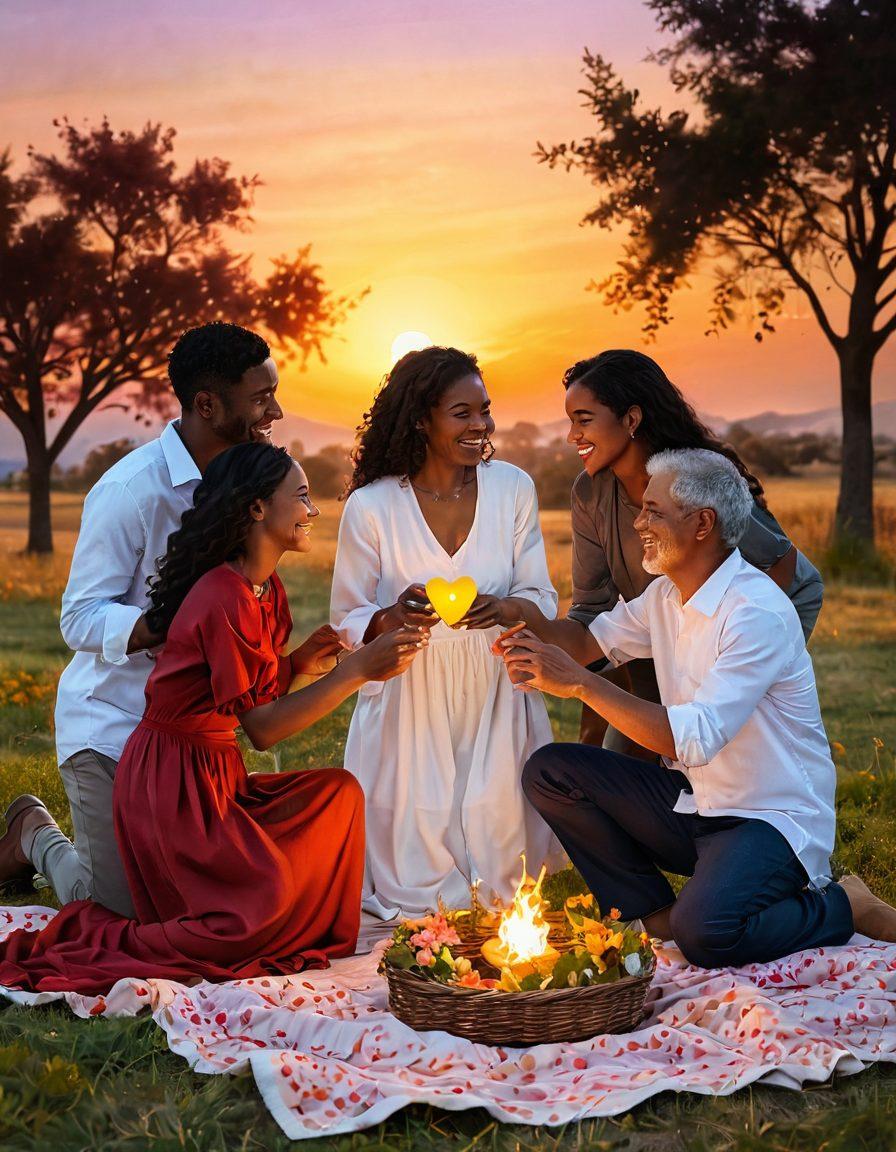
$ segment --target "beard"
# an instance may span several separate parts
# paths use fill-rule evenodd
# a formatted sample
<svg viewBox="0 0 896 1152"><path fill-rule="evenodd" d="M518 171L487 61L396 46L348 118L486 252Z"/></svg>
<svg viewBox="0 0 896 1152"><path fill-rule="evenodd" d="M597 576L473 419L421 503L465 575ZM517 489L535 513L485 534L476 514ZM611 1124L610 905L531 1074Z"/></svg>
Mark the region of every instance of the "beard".
<svg viewBox="0 0 896 1152"><path fill-rule="evenodd" d="M642 558L642 567L649 575L664 575L668 570L668 561L674 551L664 542L656 541L653 545L653 555L649 560L645 554Z"/></svg>
<svg viewBox="0 0 896 1152"><path fill-rule="evenodd" d="M212 425L212 430L218 439L226 443L233 445L246 443L253 439L252 427L247 418L237 413L226 411L220 420Z"/></svg>

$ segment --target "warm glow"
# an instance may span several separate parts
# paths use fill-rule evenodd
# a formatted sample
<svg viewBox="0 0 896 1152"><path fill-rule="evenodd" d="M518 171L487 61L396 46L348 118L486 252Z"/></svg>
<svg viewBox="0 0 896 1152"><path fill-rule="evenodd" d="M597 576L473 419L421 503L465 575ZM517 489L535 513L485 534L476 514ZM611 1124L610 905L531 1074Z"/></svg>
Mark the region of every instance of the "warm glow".
<svg viewBox="0 0 896 1152"><path fill-rule="evenodd" d="M432 346L433 342L425 333L414 331L407 331L396 336L391 345L391 361L393 365L405 355L410 352L420 350Z"/></svg>
<svg viewBox="0 0 896 1152"><path fill-rule="evenodd" d="M546 952L548 944L549 926L544 920L541 887L547 869L543 865L537 881L533 882L526 869L525 855L523 858L523 872L515 893L511 908L503 916L498 929L499 938L511 963L535 959Z"/></svg>

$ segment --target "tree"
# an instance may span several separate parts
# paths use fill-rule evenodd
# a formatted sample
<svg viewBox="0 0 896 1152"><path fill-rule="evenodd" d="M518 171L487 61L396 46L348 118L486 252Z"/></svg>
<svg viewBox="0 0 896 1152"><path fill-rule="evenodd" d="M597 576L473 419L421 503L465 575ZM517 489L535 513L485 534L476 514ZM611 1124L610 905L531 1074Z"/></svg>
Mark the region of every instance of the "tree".
<svg viewBox="0 0 896 1152"><path fill-rule="evenodd" d="M352 473L351 448L343 445L331 444L321 448L318 453L303 458L299 457L308 476L313 495L331 499L341 496Z"/></svg>
<svg viewBox="0 0 896 1152"><path fill-rule="evenodd" d="M72 469L71 480L84 490L89 490L107 470L137 447L137 443L131 438L121 438L93 447L87 454L80 468Z"/></svg>
<svg viewBox="0 0 896 1152"><path fill-rule="evenodd" d="M28 552L51 552L50 475L53 464L86 418L111 401L141 420L169 410L172 399L164 382L166 355L181 331L193 324L222 317L260 329L287 358L323 357L323 345L360 298L335 297L327 288L307 245L291 258L280 256L263 282L252 277L248 257L239 257L226 247L225 232L247 229L258 177L234 177L223 159L197 160L181 174L172 160L175 130L148 123L140 132L114 132L108 122L80 129L63 119L58 122L61 156L30 152L28 171L13 177L9 152L0 155L0 409L23 437L30 491Z"/></svg>
<svg viewBox="0 0 896 1152"><path fill-rule="evenodd" d="M540 457L539 445L540 431L537 425L528 421L517 421L513 427L506 431L494 434L493 439L499 456L534 476L539 465Z"/></svg>
<svg viewBox="0 0 896 1152"><path fill-rule="evenodd" d="M599 127L593 138L537 150L542 163L581 170L604 192L584 222L604 227L627 225L628 239L614 273L593 287L615 308L646 305L648 338L670 320L670 298L700 262L715 259L717 279L708 332L719 333L743 307L754 307L758 340L769 331L789 292L802 293L838 359L843 413L843 457L835 528L839 540L873 545L873 463L871 392L874 359L896 328L894 161L896 157L896 22L892 0L750 0L648 0L671 44L650 58L668 69L676 92L686 95L692 110L643 109L603 57L586 52L584 98Z"/></svg>

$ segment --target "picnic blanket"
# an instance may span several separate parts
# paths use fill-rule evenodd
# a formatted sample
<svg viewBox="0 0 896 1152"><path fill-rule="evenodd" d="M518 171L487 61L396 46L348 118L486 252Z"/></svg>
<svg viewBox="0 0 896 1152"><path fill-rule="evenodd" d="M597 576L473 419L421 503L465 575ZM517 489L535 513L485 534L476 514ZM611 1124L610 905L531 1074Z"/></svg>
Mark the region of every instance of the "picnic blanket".
<svg viewBox="0 0 896 1152"><path fill-rule="evenodd" d="M132 1015L147 1008L166 1034L170 1047L200 1073L221 1074L250 1067L265 1103L288 1137L295 1139L351 1132L376 1124L409 1103L427 1103L453 1111L480 1106L501 1122L552 1125L622 1113L662 1090L724 1096L757 1081L794 1089L827 1079L834 1071L851 1075L878 1061L896 1061L896 946L856 937L846 946L795 953L774 963L708 971L690 966L671 945L660 950L648 1016L637 1031L623 1035L603 1035L586 1042L518 1048L481 1046L442 1032L416 1033L389 1014L385 981L376 972L385 941L370 953L335 962L328 970L189 987L162 980L121 979L105 997L0 990L15 1003L33 1005L62 999L77 1016ZM17 927L40 928L53 916L52 908L0 908L0 939Z"/></svg>

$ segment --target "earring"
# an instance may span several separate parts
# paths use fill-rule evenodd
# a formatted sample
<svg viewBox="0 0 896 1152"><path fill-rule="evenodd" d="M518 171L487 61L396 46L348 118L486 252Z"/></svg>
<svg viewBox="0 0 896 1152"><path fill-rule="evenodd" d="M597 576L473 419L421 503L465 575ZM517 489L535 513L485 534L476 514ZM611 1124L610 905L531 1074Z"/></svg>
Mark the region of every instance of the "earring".
<svg viewBox="0 0 896 1152"><path fill-rule="evenodd" d="M632 439L634 439L636 430L632 430L630 433L631 440Z"/></svg>

